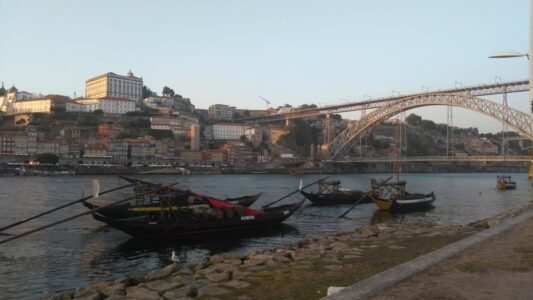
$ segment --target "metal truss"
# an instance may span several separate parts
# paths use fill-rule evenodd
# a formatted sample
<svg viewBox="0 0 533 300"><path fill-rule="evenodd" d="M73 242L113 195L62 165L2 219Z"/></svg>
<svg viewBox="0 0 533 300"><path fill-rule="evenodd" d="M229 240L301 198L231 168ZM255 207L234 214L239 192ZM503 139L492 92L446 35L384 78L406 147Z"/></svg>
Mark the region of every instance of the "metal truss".
<svg viewBox="0 0 533 300"><path fill-rule="evenodd" d="M391 101L363 117L358 121L353 123L345 130L338 135L329 145L328 149L329 159L332 160L339 156L344 149L355 139L360 137L375 125L401 112L422 106L445 105L460 107L475 111L481 113L498 120L504 122L524 136L533 140L533 132L532 117L525 113L492 101L466 94L451 94L438 92L431 94L422 94L404 98L395 101Z"/></svg>
<svg viewBox="0 0 533 300"><path fill-rule="evenodd" d="M454 89L438 90L424 93L420 93L408 95L398 95L390 97L385 97L374 100L360 101L320 107L293 111L287 113L248 118L237 120L237 122L252 123L264 123L289 120L294 119L314 117L322 115L332 114L378 108L387 105L394 101L411 97L438 93L445 94L453 94L458 93L463 94L467 94L471 96L482 96L506 93L511 93L528 91L529 80L516 81L468 86Z"/></svg>

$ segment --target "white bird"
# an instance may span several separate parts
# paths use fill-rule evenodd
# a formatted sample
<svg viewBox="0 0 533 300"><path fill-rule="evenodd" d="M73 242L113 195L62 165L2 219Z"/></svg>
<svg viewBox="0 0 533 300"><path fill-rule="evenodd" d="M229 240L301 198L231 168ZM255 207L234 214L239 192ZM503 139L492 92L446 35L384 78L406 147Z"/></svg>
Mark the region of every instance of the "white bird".
<svg viewBox="0 0 533 300"><path fill-rule="evenodd" d="M176 263L179 262L179 259L175 252L176 251L172 251L171 260Z"/></svg>

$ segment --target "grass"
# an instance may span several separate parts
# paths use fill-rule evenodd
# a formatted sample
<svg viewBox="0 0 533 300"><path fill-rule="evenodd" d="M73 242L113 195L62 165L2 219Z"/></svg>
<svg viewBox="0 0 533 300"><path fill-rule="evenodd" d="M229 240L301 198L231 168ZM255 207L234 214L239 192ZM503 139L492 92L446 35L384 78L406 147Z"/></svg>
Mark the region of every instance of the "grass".
<svg viewBox="0 0 533 300"><path fill-rule="evenodd" d="M395 266L437 249L462 238L463 234L448 236L423 237L419 236L401 239L377 240L353 245L358 247L367 244L374 244L378 247L364 249L362 256L358 258L344 259L342 255L338 255L339 262L329 262L321 258L311 259L309 264L292 263L283 269L268 269L257 273L248 278L241 279L252 284L249 288L242 290L234 290L229 294L225 295L220 299L235 299L243 295L256 299L272 300L283 299L318 299L324 297L329 286L346 286L351 285ZM391 249L387 246L392 242L397 245L404 246L404 249ZM324 267L338 265L339 269L331 270Z"/></svg>

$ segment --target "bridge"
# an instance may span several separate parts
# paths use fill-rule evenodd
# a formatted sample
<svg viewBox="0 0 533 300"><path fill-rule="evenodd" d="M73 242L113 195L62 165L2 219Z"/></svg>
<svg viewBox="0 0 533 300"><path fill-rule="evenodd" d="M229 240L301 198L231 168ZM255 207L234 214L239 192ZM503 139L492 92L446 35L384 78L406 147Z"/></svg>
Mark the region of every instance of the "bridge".
<svg viewBox="0 0 533 300"><path fill-rule="evenodd" d="M503 161L514 162L529 162L533 159L529 156L519 156L515 155L509 156L499 156L494 155L490 156L409 156L401 157L400 162L468 162L473 162L477 161L482 162L493 162L497 161L499 162ZM372 158L365 157L361 158L358 158L354 160L346 161L339 160L334 162L339 163L345 163L362 162L369 163L374 162L378 163L383 162L395 162L398 160L394 157L374 157Z"/></svg>
<svg viewBox="0 0 533 300"><path fill-rule="evenodd" d="M374 100L354 102L293 111L285 113L237 120L241 122L260 123L287 121L293 119L306 118L355 111L364 111L360 119L352 123L332 141L327 144L327 154L328 160L342 160L341 153L350 145L369 132L372 127L402 112L419 107L439 105L465 108L483 114L499 121L518 132L523 138L533 140L533 118L528 114L507 106L506 97L507 93L525 92L529 90L529 80L476 85L452 89L429 91L421 93L394 96L381 98ZM503 104L481 98L481 96L495 95L504 94L504 100ZM366 110L373 110L367 114ZM502 160L500 155L497 160Z"/></svg>
<svg viewBox="0 0 533 300"><path fill-rule="evenodd" d="M509 93L524 92L529 90L529 81L527 80L487 84L475 85L452 89L445 89L405 95L399 95L379 98L375 100L357 101L335 105L324 106L320 107L297 110L289 112L269 115L258 117L243 118L235 121L246 123L266 123L284 121L294 119L307 118L325 115L356 111L379 108L392 101L396 101L415 96L421 96L431 94L466 94L477 97Z"/></svg>

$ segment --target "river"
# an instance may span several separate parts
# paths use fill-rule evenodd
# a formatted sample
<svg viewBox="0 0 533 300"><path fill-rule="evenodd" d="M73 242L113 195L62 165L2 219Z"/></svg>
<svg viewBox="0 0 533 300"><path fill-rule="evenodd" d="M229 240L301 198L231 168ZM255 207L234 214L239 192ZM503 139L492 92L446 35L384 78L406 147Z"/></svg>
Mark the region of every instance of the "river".
<svg viewBox="0 0 533 300"><path fill-rule="evenodd" d="M373 220L391 218L445 224L465 224L494 215L505 210L523 206L533 199L533 189L525 174L511 174L519 187L512 191L499 191L495 189L496 174L462 174L406 174L401 177L408 182L408 190L414 192L435 192L436 197L435 208L429 211L390 216L378 213L374 203L359 205L348 214L347 218L337 218L351 206L313 207L307 202L303 208L285 222L283 226L259 235L223 236L195 241L169 240L158 242L131 239L128 235L85 216L0 246L0 299L36 299L40 293L50 290L56 291L88 285L93 282L124 277L129 274L141 274L169 264L171 252L176 251L182 263L201 261L211 254L235 251L241 253L292 243L318 235L350 230L370 224ZM0 227L90 194L92 179L99 179L102 190L124 185L124 181L115 176L67 176L63 177L0 177ZM179 181L178 186L217 197L235 196L263 191L263 195L253 207L258 207L281 197L297 188L301 179L308 184L323 176L317 175L263 175L205 175L183 176L157 175L143 176L144 179L159 182ZM78 204L6 231L10 234L15 234L85 211L84 207ZM389 174L344 174L332 175L330 179L339 179L343 187L368 191L371 177L386 178ZM131 188L116 193L102 196L97 200L102 202L119 199L131 195ZM298 194L283 203L295 202L302 197ZM0 239L7 237L0 234Z"/></svg>

